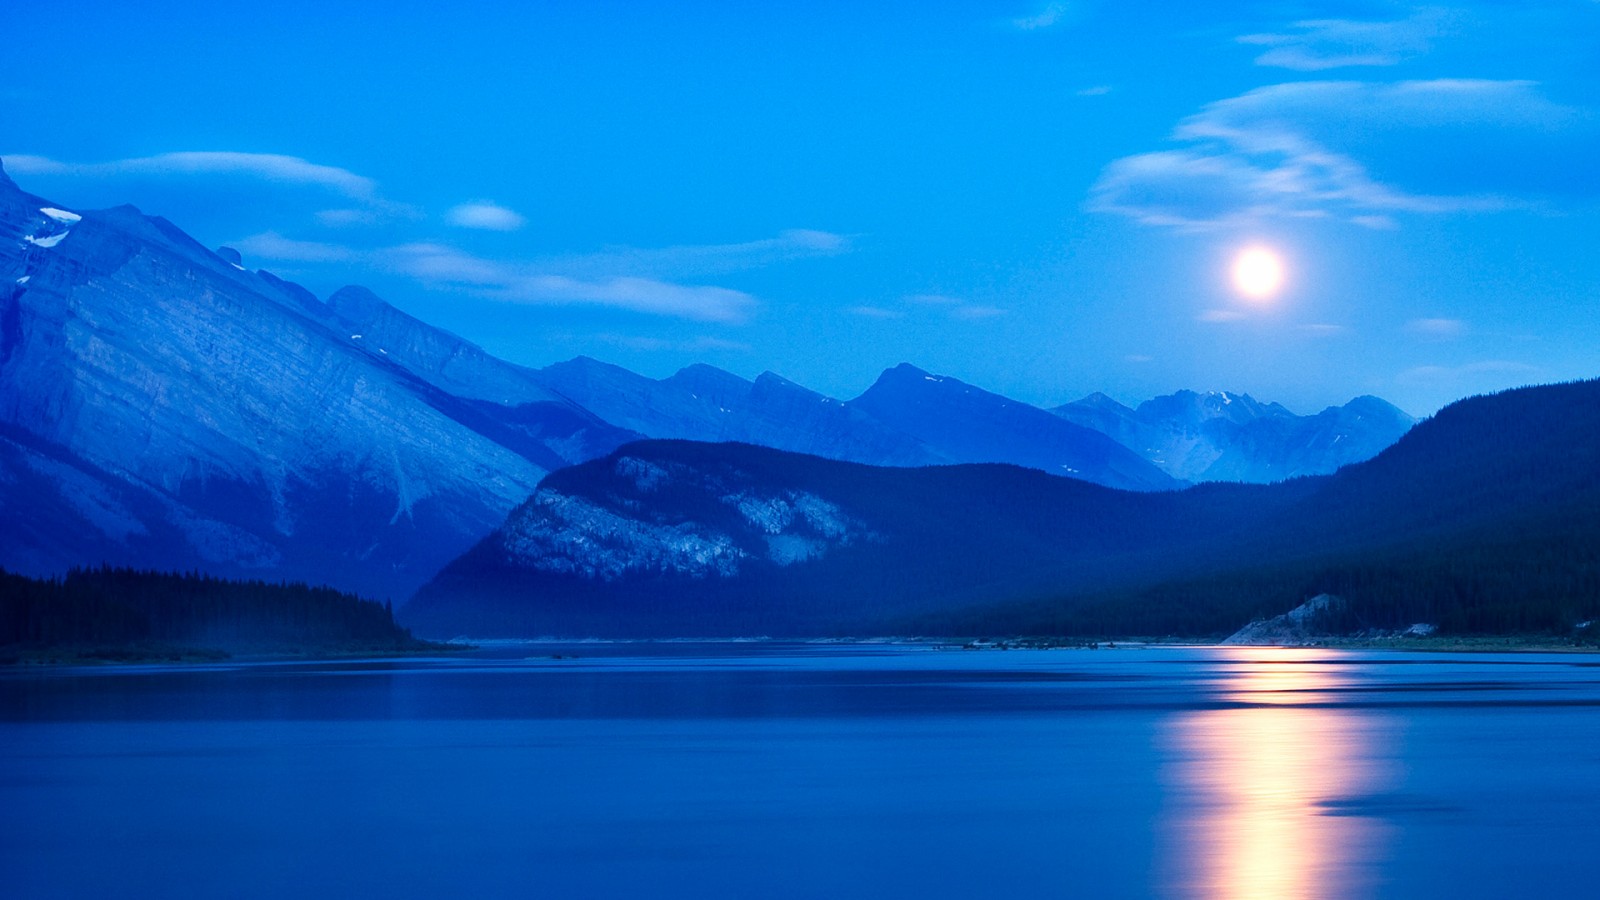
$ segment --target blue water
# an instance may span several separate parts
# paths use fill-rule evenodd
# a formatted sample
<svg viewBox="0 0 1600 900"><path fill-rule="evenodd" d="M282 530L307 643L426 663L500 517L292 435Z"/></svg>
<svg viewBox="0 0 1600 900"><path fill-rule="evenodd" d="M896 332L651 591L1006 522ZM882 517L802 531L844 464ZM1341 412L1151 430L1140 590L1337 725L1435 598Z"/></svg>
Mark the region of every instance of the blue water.
<svg viewBox="0 0 1600 900"><path fill-rule="evenodd" d="M918 647L766 644L500 645L468 659L65 669L0 674L0 898L329 897L1486 897L1595 896L1600 842L1600 658L1577 655L1453 655L1202 648L972 652Z"/></svg>

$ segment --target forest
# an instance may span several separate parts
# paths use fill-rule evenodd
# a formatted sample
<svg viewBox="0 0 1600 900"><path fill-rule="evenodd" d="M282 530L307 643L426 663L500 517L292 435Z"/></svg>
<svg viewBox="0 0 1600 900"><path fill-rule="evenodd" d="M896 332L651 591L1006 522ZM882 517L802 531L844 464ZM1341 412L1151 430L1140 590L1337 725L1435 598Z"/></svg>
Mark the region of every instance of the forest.
<svg viewBox="0 0 1600 900"><path fill-rule="evenodd" d="M167 573L101 566L74 570L60 578L36 579L0 570L0 647L10 651L65 650L81 657L127 658L141 656L374 652L404 652L436 648L397 625L389 606L323 587L255 581L234 581L193 573Z"/></svg>

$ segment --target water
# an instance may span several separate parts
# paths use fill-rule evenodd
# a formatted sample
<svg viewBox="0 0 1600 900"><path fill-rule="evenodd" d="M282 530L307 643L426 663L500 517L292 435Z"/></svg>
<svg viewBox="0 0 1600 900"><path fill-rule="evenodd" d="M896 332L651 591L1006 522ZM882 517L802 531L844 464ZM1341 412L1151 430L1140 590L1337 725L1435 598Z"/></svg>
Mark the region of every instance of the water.
<svg viewBox="0 0 1600 900"><path fill-rule="evenodd" d="M329 897L1204 897L1211 898L1592 896L1600 831L1600 664L1582 655L1452 655L1204 648L977 652L868 645L509 644L461 659L54 670L0 674L0 897Z"/></svg>

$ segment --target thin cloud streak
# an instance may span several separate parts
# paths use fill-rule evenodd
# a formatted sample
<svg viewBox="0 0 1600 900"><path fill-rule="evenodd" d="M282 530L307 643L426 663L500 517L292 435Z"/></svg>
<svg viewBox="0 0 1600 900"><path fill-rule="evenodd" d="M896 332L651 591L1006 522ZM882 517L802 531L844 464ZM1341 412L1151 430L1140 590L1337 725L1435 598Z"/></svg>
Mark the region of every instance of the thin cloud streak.
<svg viewBox="0 0 1600 900"><path fill-rule="evenodd" d="M1446 31L1451 17L1443 9L1422 9L1406 19L1390 21L1366 21L1342 19L1321 19L1297 21L1286 32L1249 34L1235 38L1238 43L1269 48L1254 60L1257 65L1307 72L1359 66L1372 67L1393 66L1425 53L1431 48L1432 40Z"/></svg>
<svg viewBox="0 0 1600 900"><path fill-rule="evenodd" d="M655 248L613 247L593 253L543 259L539 264L575 274L618 273L661 278L695 277L747 270L800 259L832 257L849 252L853 248L850 236L812 229L787 229L773 237L734 243L672 246Z"/></svg>
<svg viewBox="0 0 1600 900"><path fill-rule="evenodd" d="M95 177L130 175L242 174L276 182L317 186L353 199L369 201L377 197L376 181L342 168L318 164L295 156L227 151L187 151L93 163L76 163L29 155L7 155L5 159L8 170L25 175L65 175Z"/></svg>
<svg viewBox="0 0 1600 900"><path fill-rule="evenodd" d="M702 285L685 285L634 276L579 278L533 270L528 267L481 258L442 244L419 243L397 247L383 254L382 264L429 285L469 288L488 298L508 302L535 304L582 304L606 306L659 315L730 324L745 322L758 303L753 296L733 289Z"/></svg>

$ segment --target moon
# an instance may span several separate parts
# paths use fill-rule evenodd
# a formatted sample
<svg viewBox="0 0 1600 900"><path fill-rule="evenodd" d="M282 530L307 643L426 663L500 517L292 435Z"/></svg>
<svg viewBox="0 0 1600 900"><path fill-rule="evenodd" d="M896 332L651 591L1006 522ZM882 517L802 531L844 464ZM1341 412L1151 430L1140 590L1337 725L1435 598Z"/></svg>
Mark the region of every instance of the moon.
<svg viewBox="0 0 1600 900"><path fill-rule="evenodd" d="M1282 287L1285 277L1285 267L1281 256L1269 248L1259 245L1246 248L1236 256L1232 265L1232 278L1236 289L1248 299L1259 302L1270 300Z"/></svg>

